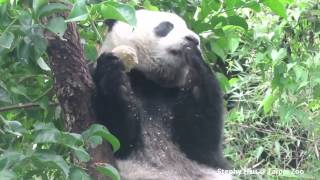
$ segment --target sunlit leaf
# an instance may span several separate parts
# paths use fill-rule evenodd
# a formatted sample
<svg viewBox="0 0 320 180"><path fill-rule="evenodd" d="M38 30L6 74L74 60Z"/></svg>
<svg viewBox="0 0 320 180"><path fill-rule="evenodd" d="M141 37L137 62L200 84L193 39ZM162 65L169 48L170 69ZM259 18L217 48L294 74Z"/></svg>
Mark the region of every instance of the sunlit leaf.
<svg viewBox="0 0 320 180"><path fill-rule="evenodd" d="M286 50L283 48L282 48L278 50L274 49L272 49L270 53L270 58L275 61L278 60L280 60L284 58L287 54Z"/></svg>
<svg viewBox="0 0 320 180"><path fill-rule="evenodd" d="M274 12L280 16L286 18L287 16L286 9L283 3L282 4L280 0L262 0L262 3L267 6Z"/></svg>
<svg viewBox="0 0 320 180"><path fill-rule="evenodd" d="M260 146L259 146L256 151L256 159L258 160L260 157L263 151L264 151L264 147Z"/></svg>
<svg viewBox="0 0 320 180"><path fill-rule="evenodd" d="M42 70L47 71L51 71L50 67L48 66L44 60L40 57L37 61L37 63Z"/></svg>
<svg viewBox="0 0 320 180"><path fill-rule="evenodd" d="M154 11L159 11L159 8L155 6L152 5L149 0L145 0L143 3L143 7L146 9Z"/></svg>
<svg viewBox="0 0 320 180"><path fill-rule="evenodd" d="M3 4L9 2L9 0L0 0L0 4Z"/></svg>

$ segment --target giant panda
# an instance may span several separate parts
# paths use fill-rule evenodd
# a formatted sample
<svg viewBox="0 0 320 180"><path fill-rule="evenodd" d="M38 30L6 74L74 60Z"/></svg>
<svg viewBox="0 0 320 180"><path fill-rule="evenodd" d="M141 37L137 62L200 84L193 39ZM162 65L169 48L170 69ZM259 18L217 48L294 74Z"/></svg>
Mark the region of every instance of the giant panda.
<svg viewBox="0 0 320 180"><path fill-rule="evenodd" d="M96 68L93 76L96 87L95 103L98 119L120 140L121 146L120 150L115 153L117 168L118 166L122 180L198 180L231 179L230 175L217 173L217 168L225 169L230 167L223 156L221 146L223 127L223 104L222 95L218 82L208 66L204 61L200 49L199 36L189 29L183 19L172 13L141 10L136 12L137 23L135 27L119 21L108 21L108 31L99 56L97 60Z"/></svg>

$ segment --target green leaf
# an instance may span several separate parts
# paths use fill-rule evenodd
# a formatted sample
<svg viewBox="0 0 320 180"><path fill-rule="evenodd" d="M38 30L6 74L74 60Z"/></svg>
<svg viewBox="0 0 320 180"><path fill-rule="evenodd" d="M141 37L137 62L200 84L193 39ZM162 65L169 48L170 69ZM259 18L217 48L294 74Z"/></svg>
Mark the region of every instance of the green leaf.
<svg viewBox="0 0 320 180"><path fill-rule="evenodd" d="M39 9L39 8L43 6L48 3L48 0L33 0L33 9L36 13Z"/></svg>
<svg viewBox="0 0 320 180"><path fill-rule="evenodd" d="M46 28L52 32L56 34L62 38L63 38L64 33L67 28L67 25L65 21L62 17L56 17L52 19L51 19L48 24Z"/></svg>
<svg viewBox="0 0 320 180"><path fill-rule="evenodd" d="M79 168L75 167L73 167L70 171L70 180L92 180L92 178L83 170Z"/></svg>
<svg viewBox="0 0 320 180"><path fill-rule="evenodd" d="M264 147L263 146L259 146L257 150L256 151L256 159L258 160L259 159L261 155L264 150Z"/></svg>
<svg viewBox="0 0 320 180"><path fill-rule="evenodd" d="M106 140L112 145L113 149L114 152L118 150L120 147L120 143L118 139L109 132L107 128L102 125L96 124L94 124L90 126L89 129L88 129L82 133L82 137L83 135L84 139L88 139L93 136L100 136Z"/></svg>
<svg viewBox="0 0 320 180"><path fill-rule="evenodd" d="M60 135L60 131L56 130L58 129L52 128L54 129L48 129L38 130L36 133L36 135L34 141L36 143L57 143L58 141L58 139Z"/></svg>
<svg viewBox="0 0 320 180"><path fill-rule="evenodd" d="M269 54L270 58L274 61L282 60L285 56L286 58L287 52L284 48L282 48L277 51L276 49L272 49L270 53Z"/></svg>
<svg viewBox="0 0 320 180"><path fill-rule="evenodd" d="M282 4L280 0L263 0L262 3L267 6L274 12L280 16L286 18L287 16L286 9L283 3Z"/></svg>
<svg viewBox="0 0 320 180"><path fill-rule="evenodd" d="M257 12L260 12L261 10L260 2L259 4L256 0L252 0L254 1L251 1L247 3L246 4L245 6Z"/></svg>
<svg viewBox="0 0 320 180"><path fill-rule="evenodd" d="M26 99L31 100L31 98L27 95L26 91L27 92L26 88L24 87L26 86L18 85L15 87L11 87L10 89L12 93L13 91L13 93L21 95L25 97Z"/></svg>
<svg viewBox="0 0 320 180"><path fill-rule="evenodd" d="M281 158L281 154L280 149L281 145L280 145L279 141L275 141L274 145L274 149L277 156L280 161Z"/></svg>
<svg viewBox="0 0 320 180"><path fill-rule="evenodd" d="M294 105L283 103L281 103L279 108L279 112L281 123L285 124L286 123L290 122L292 120L295 110L296 112L296 107Z"/></svg>
<svg viewBox="0 0 320 180"><path fill-rule="evenodd" d="M211 47L212 51L224 60L226 56L226 55L222 46L218 45L220 44L214 41L210 43L211 45Z"/></svg>
<svg viewBox="0 0 320 180"><path fill-rule="evenodd" d="M71 147L75 155L79 161L84 162L88 162L90 160L90 156L86 151L84 148L80 147L73 147L75 146Z"/></svg>
<svg viewBox="0 0 320 180"><path fill-rule="evenodd" d="M224 0L226 13L229 15L227 16L234 15L235 13L235 9L236 9L244 5L244 2L241 0Z"/></svg>
<svg viewBox="0 0 320 180"><path fill-rule="evenodd" d="M128 5L120 3L114 2L108 2L102 5L100 10L103 17L103 18L108 19L113 19L125 22L132 26L136 26L136 22L135 9Z"/></svg>
<svg viewBox="0 0 320 180"><path fill-rule="evenodd" d="M246 30L248 29L248 25L245 19L239 16L230 16L229 18L228 16L228 21L230 25L238 26L241 27Z"/></svg>
<svg viewBox="0 0 320 180"><path fill-rule="evenodd" d="M90 147L94 148L99 145L102 144L102 138L99 136L92 136L87 140L90 146Z"/></svg>
<svg viewBox="0 0 320 180"><path fill-rule="evenodd" d="M228 79L224 74L218 72L216 73L215 73L221 87L224 92L226 92L230 89L230 85Z"/></svg>
<svg viewBox="0 0 320 180"><path fill-rule="evenodd" d="M95 45L96 44L86 43L84 49L86 59L93 61L96 60L97 56L98 52L97 54L97 50Z"/></svg>
<svg viewBox="0 0 320 180"><path fill-rule="evenodd" d="M55 127L53 123L46 123L38 122L33 125L35 131L36 130L41 130L50 129L54 129Z"/></svg>
<svg viewBox="0 0 320 180"><path fill-rule="evenodd" d="M120 175L118 171L114 167L109 164L103 163L99 163L99 165L97 165L96 170L100 173L104 175L112 178L112 180L120 180Z"/></svg>
<svg viewBox="0 0 320 180"><path fill-rule="evenodd" d="M149 0L145 0L143 3L143 8L149 10L155 11L159 11L159 8L151 4Z"/></svg>
<svg viewBox="0 0 320 180"><path fill-rule="evenodd" d="M32 157L32 158L41 162L41 163L47 165L45 166L53 165L53 168L57 168L61 170L62 170L63 173L65 177L68 177L70 168L63 158L61 158L63 157L58 155L46 153L34 153Z"/></svg>
<svg viewBox="0 0 320 180"><path fill-rule="evenodd" d="M227 10L234 8L235 5L237 0L225 0L224 3L226 7Z"/></svg>
<svg viewBox="0 0 320 180"><path fill-rule="evenodd" d="M49 67L43 59L41 56L37 61L37 63L42 70L47 71L51 71L50 67Z"/></svg>
<svg viewBox="0 0 320 180"><path fill-rule="evenodd" d="M11 150L9 150L5 151L2 155L1 153L0 160L1 162L5 161L6 167L10 167L16 164L17 164L25 159L26 157L25 155L19 152Z"/></svg>
<svg viewBox="0 0 320 180"><path fill-rule="evenodd" d="M22 125L19 121L15 121L11 120L9 121L5 121L5 128L3 128L7 131L6 132L13 134L17 136L22 136L22 134L27 132L27 131Z"/></svg>
<svg viewBox="0 0 320 180"><path fill-rule="evenodd" d="M46 50L48 43L46 39L41 35L43 34L33 34L29 36L32 42L32 43L29 44L33 46L33 49L32 53L30 57L35 60L39 59L46 51Z"/></svg>
<svg viewBox="0 0 320 180"><path fill-rule="evenodd" d="M8 0L0 0L0 4L8 3L10 1Z"/></svg>
<svg viewBox="0 0 320 180"><path fill-rule="evenodd" d="M293 69L295 73L296 79L296 81L298 81L300 85L298 86L301 86L300 82L301 83L308 83L308 70L302 66L298 65L296 66L294 66Z"/></svg>
<svg viewBox="0 0 320 180"><path fill-rule="evenodd" d="M86 20L89 14L89 11L88 13L86 5L85 0L78 0L74 5L67 19L66 21L65 19L65 22L69 22L80 21Z"/></svg>
<svg viewBox="0 0 320 180"><path fill-rule="evenodd" d="M6 31L7 32L2 33L0 37L0 47L7 48L8 50L11 46L14 40L14 34L10 32Z"/></svg>
<svg viewBox="0 0 320 180"><path fill-rule="evenodd" d="M233 53L238 47L240 42L240 38L228 38L228 46L231 53Z"/></svg>
<svg viewBox="0 0 320 180"><path fill-rule="evenodd" d="M9 170L4 169L6 170L1 170L0 173L1 180L13 180L17 179L17 177L16 175L13 171Z"/></svg>
<svg viewBox="0 0 320 180"><path fill-rule="evenodd" d="M41 17L50 15L54 13L59 12L65 11L69 9L67 6L61 3L50 3L46 5L45 5L39 9L38 13L37 14L37 15L40 19Z"/></svg>
<svg viewBox="0 0 320 180"><path fill-rule="evenodd" d="M262 106L265 114L266 113L270 112L271 109L273 104L277 98L277 96L278 90L273 91L272 94L269 90L266 94L266 95L263 100L258 109L262 108L260 107Z"/></svg>
<svg viewBox="0 0 320 180"><path fill-rule="evenodd" d="M59 137L59 143L64 145L73 146L80 146L84 145L84 142L81 135L79 134L67 132L61 132L60 136Z"/></svg>
<svg viewBox="0 0 320 180"><path fill-rule="evenodd" d="M271 94L267 96L266 96L263 101L262 103L263 105L264 112L267 113L270 111L275 98L274 98L272 94Z"/></svg>
<svg viewBox="0 0 320 180"><path fill-rule="evenodd" d="M221 3L219 0L202 0L201 2L200 9L201 7L201 12L200 12L202 17L200 18L203 19L208 16L211 12L212 11L218 11L220 8L222 4Z"/></svg>

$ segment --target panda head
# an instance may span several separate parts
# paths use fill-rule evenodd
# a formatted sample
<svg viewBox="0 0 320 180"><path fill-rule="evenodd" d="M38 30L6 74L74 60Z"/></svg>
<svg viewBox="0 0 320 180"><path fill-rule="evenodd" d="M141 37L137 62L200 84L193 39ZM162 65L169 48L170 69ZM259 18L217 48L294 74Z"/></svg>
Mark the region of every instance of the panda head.
<svg viewBox="0 0 320 180"><path fill-rule="evenodd" d="M101 52L110 52L116 47L124 45L133 48L136 52L138 59L138 63L135 69L144 73L146 77L167 87L179 86L185 83L189 70L189 66L187 62L185 53L186 49L191 48L199 50L199 36L197 35L188 28L184 20L175 14L172 13L141 10L136 11L137 24L134 28L127 24L119 21L107 24L109 27L109 31L106 36L106 38L101 49Z"/></svg>

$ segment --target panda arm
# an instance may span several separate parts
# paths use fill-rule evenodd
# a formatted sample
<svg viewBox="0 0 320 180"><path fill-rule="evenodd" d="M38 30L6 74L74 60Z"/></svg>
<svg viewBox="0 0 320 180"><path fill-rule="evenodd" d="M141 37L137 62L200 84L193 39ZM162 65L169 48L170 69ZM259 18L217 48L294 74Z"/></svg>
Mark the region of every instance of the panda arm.
<svg viewBox="0 0 320 180"><path fill-rule="evenodd" d="M137 109L138 104L136 99L134 96L129 79L125 71L125 67L120 59L111 53L104 53L100 55L97 61L97 66L94 75L94 79L96 86L96 92L95 103L98 117L100 122L108 127L112 133L116 135L119 139L121 143L121 150L117 153L121 156L122 155L126 155L129 151L136 143L139 130L139 116Z"/></svg>
<svg viewBox="0 0 320 180"><path fill-rule="evenodd" d="M228 164L223 157L221 147L223 128L223 103L222 94L218 82L209 68L205 63L200 55L196 53L191 53L190 58L188 61L190 67L187 81L179 95L179 99L174 109L175 119L173 124L174 136L177 140L182 150L186 153L189 158L197 161L215 168L227 168Z"/></svg>

